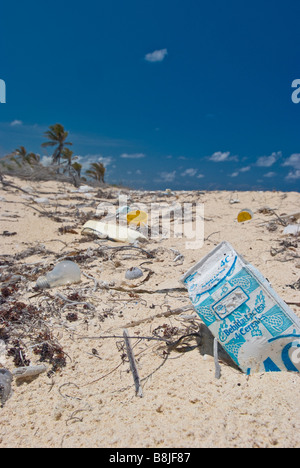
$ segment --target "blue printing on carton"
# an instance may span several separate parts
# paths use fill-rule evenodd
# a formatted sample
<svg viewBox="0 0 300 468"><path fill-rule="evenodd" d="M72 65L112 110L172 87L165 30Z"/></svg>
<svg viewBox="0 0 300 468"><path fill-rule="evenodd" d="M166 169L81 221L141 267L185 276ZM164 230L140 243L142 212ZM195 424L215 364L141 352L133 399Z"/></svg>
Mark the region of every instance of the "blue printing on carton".
<svg viewBox="0 0 300 468"><path fill-rule="evenodd" d="M295 325L286 314L282 308L274 304L268 295L264 294L263 288L247 269L243 268L230 279L229 278L234 273L237 257L236 257L232 266L225 276L215 285L203 293L197 294L191 294L191 299L197 312L207 326L217 331L219 341L236 363L241 367L238 356L243 345L245 345L247 336L261 339L265 336L269 337L268 343L281 338L300 338L293 326ZM300 347L300 340L288 342L283 349L280 356L265 357L262 363L265 371L272 371L291 370L299 372L298 368L292 363L288 353L291 347ZM242 300L237 307L232 306L228 314L222 306L234 291L238 291ZM184 282L188 284L195 278L195 273L185 278ZM288 335L282 335L286 330L294 331ZM250 374L252 368L243 369ZM215 322L219 322L217 330L214 326ZM223 315L219 314L223 309ZM217 295L221 297L216 300Z"/></svg>

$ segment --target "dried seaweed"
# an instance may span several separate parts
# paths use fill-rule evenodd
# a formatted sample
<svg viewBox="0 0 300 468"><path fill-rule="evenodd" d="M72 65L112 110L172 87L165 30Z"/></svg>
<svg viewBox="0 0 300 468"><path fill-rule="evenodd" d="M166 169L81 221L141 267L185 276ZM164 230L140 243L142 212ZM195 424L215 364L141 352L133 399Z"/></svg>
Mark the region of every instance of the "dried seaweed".
<svg viewBox="0 0 300 468"><path fill-rule="evenodd" d="M46 306L29 304L25 299L19 300L23 295L24 289L24 283L15 284L9 284L9 279L13 277L13 273L18 270L22 272L30 267L27 265L23 265L9 264L4 278L1 278L2 283L0 299L0 339L6 343L7 351L7 356L10 357L16 368L27 367L31 365L31 357L28 356L32 349L34 354L39 356L41 362L49 362L52 366L49 376L54 372L66 365L66 361L65 354L62 348L53 338L48 329L47 323L50 313L54 314L55 308L52 303L50 311L48 303Z"/></svg>

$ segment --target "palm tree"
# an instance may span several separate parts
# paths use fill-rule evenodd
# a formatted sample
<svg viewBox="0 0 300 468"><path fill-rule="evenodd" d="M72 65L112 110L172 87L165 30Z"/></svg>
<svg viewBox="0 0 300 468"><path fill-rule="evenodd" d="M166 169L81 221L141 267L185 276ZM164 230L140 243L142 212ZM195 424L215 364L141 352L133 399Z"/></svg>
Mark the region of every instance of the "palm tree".
<svg viewBox="0 0 300 468"><path fill-rule="evenodd" d="M39 163L40 159L39 155L36 154L31 152L32 153L27 153L27 151L25 147L23 146L21 146L15 150L13 154L17 156L20 156L22 162L25 162L31 165Z"/></svg>
<svg viewBox="0 0 300 468"><path fill-rule="evenodd" d="M79 178L81 177L81 175L82 165L80 163L76 162L75 161L72 165L72 167L76 172Z"/></svg>
<svg viewBox="0 0 300 468"><path fill-rule="evenodd" d="M67 162L66 169L65 167L64 172L67 171L69 172L69 176L70 174L70 173L72 165L72 158L74 153L68 148L64 148L62 152L62 158L66 160Z"/></svg>
<svg viewBox="0 0 300 468"><path fill-rule="evenodd" d="M14 154L19 156L24 160L27 154L27 151L24 146L21 146L15 150L14 153Z"/></svg>
<svg viewBox="0 0 300 468"><path fill-rule="evenodd" d="M60 124L50 125L49 128L50 130L46 131L44 134L49 140L41 145L43 147L53 146L57 146L52 156L53 164L58 164L60 167L60 161L63 154L64 147L67 145L72 145L72 143L66 141L66 140L70 132L65 131L64 127ZM59 173L59 166L58 171Z"/></svg>
<svg viewBox="0 0 300 468"><path fill-rule="evenodd" d="M102 163L90 163L91 169L87 170L86 173L87 175L100 182L104 183L104 178L106 169Z"/></svg>

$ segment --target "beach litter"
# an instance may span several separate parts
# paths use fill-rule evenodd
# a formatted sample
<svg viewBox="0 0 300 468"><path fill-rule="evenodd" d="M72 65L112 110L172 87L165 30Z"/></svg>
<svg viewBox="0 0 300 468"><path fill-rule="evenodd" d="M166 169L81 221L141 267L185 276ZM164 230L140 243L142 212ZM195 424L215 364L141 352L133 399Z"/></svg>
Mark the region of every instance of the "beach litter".
<svg viewBox="0 0 300 468"><path fill-rule="evenodd" d="M286 235L292 235L296 236L300 234L300 224L292 224L294 225L289 225L284 228L283 234Z"/></svg>
<svg viewBox="0 0 300 468"><path fill-rule="evenodd" d="M44 365L38 365L36 366L20 367L12 370L12 375L15 379L17 381L25 380L34 378L43 373L47 371L48 367Z"/></svg>
<svg viewBox="0 0 300 468"><path fill-rule="evenodd" d="M249 209L242 209L238 214L237 219L239 223L251 220L253 217L253 212Z"/></svg>
<svg viewBox="0 0 300 468"><path fill-rule="evenodd" d="M67 285L75 283L79 283L81 280L81 271L77 264L71 261L64 261L57 264L53 270L49 272L46 276L41 276L37 281L35 286L39 289L43 289L52 288L59 286Z"/></svg>
<svg viewBox="0 0 300 468"><path fill-rule="evenodd" d="M280 371L300 372L300 361L297 350L300 346L300 320L271 287L269 283L255 267L243 259L228 242L224 241L187 272L181 279L188 291L192 303L197 313L221 345L240 369L245 373Z"/></svg>
<svg viewBox="0 0 300 468"><path fill-rule="evenodd" d="M93 187L87 185L83 185L78 188L79 189L72 192L76 192L81 193L86 193L91 192L95 190Z"/></svg>
<svg viewBox="0 0 300 468"><path fill-rule="evenodd" d="M4 368L0 368L0 406L3 407L6 402L11 395L11 385L13 378L12 374L8 370Z"/></svg>
<svg viewBox="0 0 300 468"><path fill-rule="evenodd" d="M40 197L42 198L34 198L33 201L39 204L49 205L50 203L49 199L44 197Z"/></svg>
<svg viewBox="0 0 300 468"><path fill-rule="evenodd" d="M137 241L145 242L149 241L146 236L140 232L133 229L128 228L127 226L123 226L116 224L110 224L97 221L90 220L84 224L82 231L82 235L97 234L101 238L107 238L116 241L126 243L133 243Z"/></svg>
<svg viewBox="0 0 300 468"><path fill-rule="evenodd" d="M127 217L127 223L130 225L141 227L142 226L147 226L148 219L148 215L145 211L139 210L134 210L136 211L132 211L128 212Z"/></svg>
<svg viewBox="0 0 300 468"><path fill-rule="evenodd" d="M130 211L130 207L128 205L122 206L121 207L117 209L116 214L117 219L121 215L122 215L126 214L126 216L129 211Z"/></svg>
<svg viewBox="0 0 300 468"><path fill-rule="evenodd" d="M36 366L20 367L12 370L12 372L5 368L0 368L0 407L3 408L7 400L11 397L12 393L12 387L11 387L14 377L18 385L22 383L22 382L26 380L35 378L39 375L47 371L47 366L43 365L38 365Z"/></svg>

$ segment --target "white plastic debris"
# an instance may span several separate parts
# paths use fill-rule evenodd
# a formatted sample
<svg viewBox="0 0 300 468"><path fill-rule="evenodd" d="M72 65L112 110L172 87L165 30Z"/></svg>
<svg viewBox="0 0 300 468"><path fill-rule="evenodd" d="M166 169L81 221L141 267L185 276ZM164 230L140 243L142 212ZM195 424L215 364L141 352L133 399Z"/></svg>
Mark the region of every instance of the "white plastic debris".
<svg viewBox="0 0 300 468"><path fill-rule="evenodd" d="M36 366L22 367L14 369L12 372L13 377L17 380L26 379L30 378L35 377L47 371L47 366L43 365L38 365Z"/></svg>
<svg viewBox="0 0 300 468"><path fill-rule="evenodd" d="M292 224L294 225L289 225L284 228L283 234L286 235L295 235L295 236L300 234L300 224Z"/></svg>
<svg viewBox="0 0 300 468"><path fill-rule="evenodd" d="M50 204L50 202L48 198L34 198L34 201L39 204L43 204L48 205Z"/></svg>
<svg viewBox="0 0 300 468"><path fill-rule="evenodd" d="M110 224L91 220L86 223L83 227L82 234L87 234L92 231L101 237L105 237L116 241L123 242L133 243L137 240L142 241L147 241L148 239L141 232L116 224Z"/></svg>
<svg viewBox="0 0 300 468"><path fill-rule="evenodd" d="M11 395L12 391L11 390L11 385L13 378L12 374L6 369L4 368L0 368L0 406L3 407L6 402Z"/></svg>
<svg viewBox="0 0 300 468"><path fill-rule="evenodd" d="M85 186L80 186L78 190L77 191L81 193L85 193L89 192L94 191L94 188L90 186L84 185Z"/></svg>

